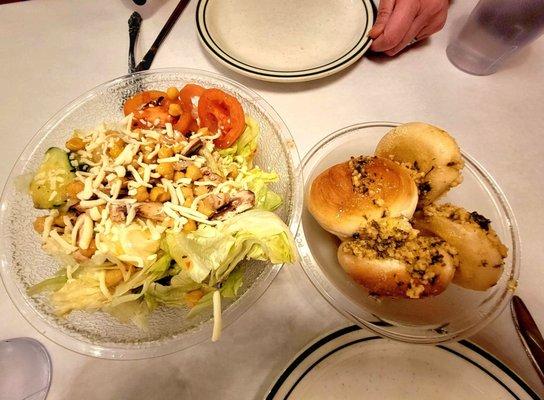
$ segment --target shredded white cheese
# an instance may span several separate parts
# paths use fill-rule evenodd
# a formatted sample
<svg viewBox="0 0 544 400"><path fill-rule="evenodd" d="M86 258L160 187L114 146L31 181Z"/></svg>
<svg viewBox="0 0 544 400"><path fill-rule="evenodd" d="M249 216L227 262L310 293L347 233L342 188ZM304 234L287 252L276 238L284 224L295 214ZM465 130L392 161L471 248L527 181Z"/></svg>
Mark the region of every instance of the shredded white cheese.
<svg viewBox="0 0 544 400"><path fill-rule="evenodd" d="M107 181L110 182L117 178L118 177L115 173L111 173L107 175L106 178Z"/></svg>
<svg viewBox="0 0 544 400"><path fill-rule="evenodd" d="M219 138L222 134L223 133L219 132L213 135L201 135L203 140L207 140L212 141ZM206 129L208 128L203 128Z"/></svg>
<svg viewBox="0 0 544 400"><path fill-rule="evenodd" d="M55 228L53 221L59 211L53 210L44 223L44 240L51 237L68 253L83 249L88 249L94 237L97 250L92 258L95 264L118 265L125 282L133 276L134 266L145 269L158 258L157 254L142 257L131 254L116 255L108 243L121 240L117 227L122 224L114 224L110 215L110 207L120 204L126 205L125 225L135 224L148 228L152 240L159 241L166 231L180 232L189 221L212 225L221 225L221 222L212 220L197 210L198 203L208 196L241 187L243 183L230 181L220 183L209 180L194 181L185 177L174 181L162 178L156 171L159 164L172 162L178 171L187 162L199 168L208 162L202 155L184 156L180 154L156 160L162 145L171 146L175 139L176 147L188 148L190 140L200 138L211 153L214 148L213 140L221 136L220 132L213 135L204 127L187 140L168 122L163 130L152 129L132 130L132 113L116 124L99 126L96 130L83 132L79 136L85 139L85 149L71 155L71 165L86 164L85 171L77 171L76 176L83 184L83 189L77 196L79 202L74 205L79 215L75 221L73 216L64 215L64 234L61 228ZM135 198L123 197L128 195L134 197L141 186L149 188L161 187L168 191L171 200L162 204L165 219L161 222L137 216L139 204ZM221 295L218 290L213 293L214 319L213 342L219 339L222 327L221 312ZM114 289L106 286L109 271L95 271L100 289L105 298L112 300ZM46 176L36 178L51 182L51 200L58 194L53 190L66 179L52 171ZM207 187L209 192L188 201L184 195L185 187L193 185ZM114 141L121 139L124 143L124 148L116 158L111 157L109 151ZM77 266L69 265L67 269L67 277L72 279ZM127 190L121 181L128 181ZM192 103L197 104L199 98L194 98ZM141 293L129 296L141 297ZM242 170L237 181L242 178ZM190 202L190 207L184 205Z"/></svg>
<svg viewBox="0 0 544 400"><path fill-rule="evenodd" d="M76 195L78 199L83 200L87 200L91 198L93 194L93 177L94 176L90 175L85 178L84 183L84 188L81 192Z"/></svg>
<svg viewBox="0 0 544 400"><path fill-rule="evenodd" d="M182 205L185 203L185 197L180 187L179 186L175 188L176 194L179 201L179 204Z"/></svg>
<svg viewBox="0 0 544 400"><path fill-rule="evenodd" d="M174 137L174 133L173 128L171 123L167 123L165 124L166 132L167 136L172 137Z"/></svg>
<svg viewBox="0 0 544 400"><path fill-rule="evenodd" d="M106 221L108 218L110 213L109 211L109 207L105 207L102 211L101 215L101 219L102 221Z"/></svg>
<svg viewBox="0 0 544 400"><path fill-rule="evenodd" d="M94 200L81 200L79 204L81 208L91 208L106 204L108 202L104 199L98 199Z"/></svg>
<svg viewBox="0 0 544 400"><path fill-rule="evenodd" d="M51 230L50 233L50 237L58 243L67 254L70 254L78 249L77 247L71 245L67 242L60 236L56 230Z"/></svg>
<svg viewBox="0 0 544 400"><path fill-rule="evenodd" d="M144 171L143 180L146 184L149 184L150 178L151 178L152 166L143 164Z"/></svg>
<svg viewBox="0 0 544 400"><path fill-rule="evenodd" d="M143 134L156 140L159 140L160 138L160 133L156 131L152 130L148 130L144 129L142 131Z"/></svg>
<svg viewBox="0 0 544 400"><path fill-rule="evenodd" d="M126 223L125 221L126 226L130 225L134 219L136 215L137 209L137 204L133 204L135 205L127 205L128 210L126 218Z"/></svg>
<svg viewBox="0 0 544 400"><path fill-rule="evenodd" d="M176 155L177 156L174 156L166 158L160 158L156 161L159 163L168 163L177 162L181 159L178 158L180 157Z"/></svg>
<svg viewBox="0 0 544 400"><path fill-rule="evenodd" d="M73 229L73 225L69 216L68 215L64 215L63 217L63 221L65 225L65 229L69 231L71 231Z"/></svg>
<svg viewBox="0 0 544 400"><path fill-rule="evenodd" d="M125 124L126 126L126 128L125 129L130 132L131 130L133 117L133 113L129 113L121 122L121 124Z"/></svg>
<svg viewBox="0 0 544 400"><path fill-rule="evenodd" d="M218 225L220 221L207 220L207 216L191 208L183 207L185 206L174 205L170 203L163 203L171 208L185 218L194 220L198 222L210 225Z"/></svg>
<svg viewBox="0 0 544 400"><path fill-rule="evenodd" d="M200 137L208 135L209 131L208 128L200 128L196 133L190 136L189 140L195 139Z"/></svg>
<svg viewBox="0 0 544 400"><path fill-rule="evenodd" d="M107 287L105 280L106 271L104 270L103 270L99 272L99 286L101 291L106 298L111 300L113 296L111 294L108 288Z"/></svg>
<svg viewBox="0 0 544 400"><path fill-rule="evenodd" d="M100 163L99 162L95 162L90 159L91 158L81 157L80 160L81 163L86 164L92 167L100 165Z"/></svg>
<svg viewBox="0 0 544 400"><path fill-rule="evenodd" d="M127 144L123 150L115 160L113 164L117 166L130 164L132 161L139 148L139 146L140 145L131 143L132 144Z"/></svg>
<svg viewBox="0 0 544 400"><path fill-rule="evenodd" d="M220 193L225 189L229 190L229 187L235 188L239 188L242 187L242 183L238 182L230 181L226 181L221 183L214 188L213 193L216 194Z"/></svg>
<svg viewBox="0 0 544 400"><path fill-rule="evenodd" d="M187 219L182 217L177 213L172 208L167 205L165 206L163 206L163 212L170 217L176 221L176 222L181 224L181 223L184 219L185 223L187 222Z"/></svg>
<svg viewBox="0 0 544 400"><path fill-rule="evenodd" d="M127 165L127 170L131 172L136 182L132 181L129 182L129 187L133 187L144 186L148 188L152 188L152 185L148 183L144 182L144 181L136 169L131 165L129 165L128 167Z"/></svg>
<svg viewBox="0 0 544 400"><path fill-rule="evenodd" d="M52 191L49 197L48 201L50 201L51 202L57 195L58 194L56 190L55 190L53 191Z"/></svg>
<svg viewBox="0 0 544 400"><path fill-rule="evenodd" d="M116 166L115 165L114 171L117 175L119 177L125 177L126 173L126 168L124 166L120 165Z"/></svg>
<svg viewBox="0 0 544 400"><path fill-rule="evenodd" d="M103 179L104 180L106 172L104 168L104 166L102 166L99 171L94 180L93 181L92 185L93 189L97 189L102 183Z"/></svg>
<svg viewBox="0 0 544 400"><path fill-rule="evenodd" d="M110 194L112 199L116 199L118 196L119 195L122 184L121 180L117 180L112 183Z"/></svg>
<svg viewBox="0 0 544 400"><path fill-rule="evenodd" d="M71 233L71 244L74 245L77 243L77 237L80 229L84 222L84 214L82 214L78 216L78 217Z"/></svg>
<svg viewBox="0 0 544 400"><path fill-rule="evenodd" d="M79 266L77 263L76 266L68 265L66 267L66 272L67 280L70 281L73 279L73 272L75 272Z"/></svg>
<svg viewBox="0 0 544 400"><path fill-rule="evenodd" d="M168 191L170 195L171 199L170 202L175 205L179 205L180 203L178 199L176 190L173 185L169 180L163 178L161 181L164 186Z"/></svg>
<svg viewBox="0 0 544 400"><path fill-rule="evenodd" d="M44 229L42 233L42 239L45 240L49 235L52 228L53 223L54 219L58 216L58 210L55 209L51 211L51 213L45 218L44 223Z"/></svg>
<svg viewBox="0 0 544 400"><path fill-rule="evenodd" d="M213 294L213 320L214 320L212 336L212 342L216 342L220 339L222 328L222 324L221 301L221 295L219 290L216 290Z"/></svg>
<svg viewBox="0 0 544 400"><path fill-rule="evenodd" d="M80 234L79 242L78 243L80 248L86 250L89 246L92 240L94 232L94 223L90 216L86 214L81 214L84 216Z"/></svg>
<svg viewBox="0 0 544 400"><path fill-rule="evenodd" d="M217 186L218 184L218 183L211 181L195 181L194 184L196 186Z"/></svg>
<svg viewBox="0 0 544 400"><path fill-rule="evenodd" d="M98 221L101 219L102 215L98 208L96 207L94 207L89 210L89 214L93 221Z"/></svg>
<svg viewBox="0 0 544 400"><path fill-rule="evenodd" d="M119 260L130 263L135 265L139 268L143 268L144 266L144 261L141 257L130 255L124 254L119 256Z"/></svg>
<svg viewBox="0 0 544 400"><path fill-rule="evenodd" d="M114 199L112 199L105 193L99 190L94 190L94 194L101 199L105 201L106 201L106 203L114 201Z"/></svg>
<svg viewBox="0 0 544 400"><path fill-rule="evenodd" d="M148 159L153 159L158 153L160 149L160 144L157 143L155 146L153 151L148 154Z"/></svg>
<svg viewBox="0 0 544 400"><path fill-rule="evenodd" d="M174 205L170 203L169 206L180 213L185 214L196 217L197 218L203 219L207 219L206 215L199 212L194 209L182 206L176 205Z"/></svg>
<svg viewBox="0 0 544 400"><path fill-rule="evenodd" d="M191 209L196 210L199 202L205 198L212 194L213 193L206 193L201 195L200 195L194 198L194 199L191 205Z"/></svg>
<svg viewBox="0 0 544 400"><path fill-rule="evenodd" d="M146 218L145 223L149 230L151 234L151 239L154 240L158 240L160 239L162 234L166 229L166 227L159 225L155 225L151 220L147 219Z"/></svg>
<svg viewBox="0 0 544 400"><path fill-rule="evenodd" d="M110 199L111 204L132 204L137 202L137 200L133 198L122 198L120 199Z"/></svg>

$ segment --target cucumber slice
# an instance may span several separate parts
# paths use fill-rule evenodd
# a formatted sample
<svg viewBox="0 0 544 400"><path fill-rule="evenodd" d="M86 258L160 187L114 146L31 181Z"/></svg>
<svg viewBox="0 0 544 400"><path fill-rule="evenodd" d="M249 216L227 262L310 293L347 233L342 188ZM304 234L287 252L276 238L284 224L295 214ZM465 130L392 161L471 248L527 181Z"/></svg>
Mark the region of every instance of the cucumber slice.
<svg viewBox="0 0 544 400"><path fill-rule="evenodd" d="M65 203L67 199L66 187L74 180L75 176L67 153L60 148L52 147L46 151L44 159L30 185L30 193L32 197L35 208L44 209L50 209L59 207Z"/></svg>

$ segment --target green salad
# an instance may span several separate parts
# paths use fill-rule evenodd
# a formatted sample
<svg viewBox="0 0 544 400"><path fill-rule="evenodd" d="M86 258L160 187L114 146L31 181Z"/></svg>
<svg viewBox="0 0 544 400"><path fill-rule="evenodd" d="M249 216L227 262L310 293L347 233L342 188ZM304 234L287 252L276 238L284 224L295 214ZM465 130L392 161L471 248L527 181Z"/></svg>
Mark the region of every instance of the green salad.
<svg viewBox="0 0 544 400"><path fill-rule="evenodd" d="M259 124L244 114L240 104L233 96L218 90L188 85L182 89L170 88L166 92L152 91L138 93L125 103L125 117L117 123L101 125L89 131L75 130L66 143L66 149L49 148L30 185L30 193L35 207L46 212L35 219L34 228L41 237L43 250L58 260L63 267L54 275L27 290L31 296L46 296L54 312L60 316L79 310L108 312L125 323L133 323L145 329L148 316L158 307L188 307L190 317L214 307L214 341L219 338L221 327L221 299L235 299L243 283L243 260L257 260L281 263L293 262L296 256L293 238L287 226L273 211L282 205L282 198L268 187L279 179L275 171L266 171L253 164L259 136Z"/></svg>

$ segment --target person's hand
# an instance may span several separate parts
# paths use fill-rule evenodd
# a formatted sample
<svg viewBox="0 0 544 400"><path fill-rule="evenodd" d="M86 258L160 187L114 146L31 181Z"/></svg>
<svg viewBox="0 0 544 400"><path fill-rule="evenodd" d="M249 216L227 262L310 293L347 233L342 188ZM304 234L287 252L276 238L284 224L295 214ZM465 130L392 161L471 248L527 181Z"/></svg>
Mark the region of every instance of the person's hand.
<svg viewBox="0 0 544 400"><path fill-rule="evenodd" d="M445 23L449 4L449 0L380 0L379 9L376 22L368 35L374 40L371 46L371 50L378 52L383 52L390 56L395 55L407 46L416 41L424 39L436 32L442 29Z"/></svg>

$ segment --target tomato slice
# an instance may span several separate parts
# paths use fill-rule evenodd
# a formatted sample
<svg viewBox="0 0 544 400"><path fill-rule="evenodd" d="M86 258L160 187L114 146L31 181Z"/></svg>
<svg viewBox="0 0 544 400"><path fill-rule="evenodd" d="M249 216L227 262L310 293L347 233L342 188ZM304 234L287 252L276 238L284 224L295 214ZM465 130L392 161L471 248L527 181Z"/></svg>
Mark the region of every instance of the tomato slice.
<svg viewBox="0 0 544 400"><path fill-rule="evenodd" d="M207 127L211 132L215 133L219 130L223 134L213 142L219 148L226 148L231 146L238 138L242 133L245 127L245 118L243 109L239 101L234 97L218 89L206 89L199 98L198 112L201 127Z"/></svg>
<svg viewBox="0 0 544 400"><path fill-rule="evenodd" d="M184 111L192 112L193 107L192 98L195 97L200 97L204 93L205 89L199 85L193 84L187 84L180 90L179 95L179 99L181 106Z"/></svg>
<svg viewBox="0 0 544 400"><path fill-rule="evenodd" d="M135 95L127 100L124 104L124 114L127 115L131 113L135 113L140 110L144 108L149 103L157 100L161 97L167 100L167 96L165 92L152 90L150 91L146 91L140 92Z"/></svg>
<svg viewBox="0 0 544 400"><path fill-rule="evenodd" d="M135 113L135 120L137 126L142 127L148 127L141 120L149 122L152 126L159 127L165 127L166 123L168 122L172 123L174 119L171 115L169 115L167 110L162 107L153 107L149 108L146 108Z"/></svg>
<svg viewBox="0 0 544 400"><path fill-rule="evenodd" d="M176 123L172 126L182 134L185 134L191 131L191 124L193 120L191 113L184 110L183 111L183 112Z"/></svg>
<svg viewBox="0 0 544 400"><path fill-rule="evenodd" d="M133 112L134 116L134 125L137 127L149 127L148 123L157 127L164 127L167 122L173 122L174 118L168 114L168 107L171 102L167 97L166 93L161 91L145 91L136 94L136 95L126 101L124 105L124 114L127 115Z"/></svg>
<svg viewBox="0 0 544 400"><path fill-rule="evenodd" d="M189 130L192 132L197 132L199 130L199 126L196 120L194 119L193 119L189 126Z"/></svg>
<svg viewBox="0 0 544 400"><path fill-rule="evenodd" d="M205 90L202 86L195 84L187 84L180 90L178 98L182 109L184 113L178 122L176 129L184 134L190 132L196 132L199 128L199 127L193 115L193 110L194 106L192 101L193 97L200 97Z"/></svg>

